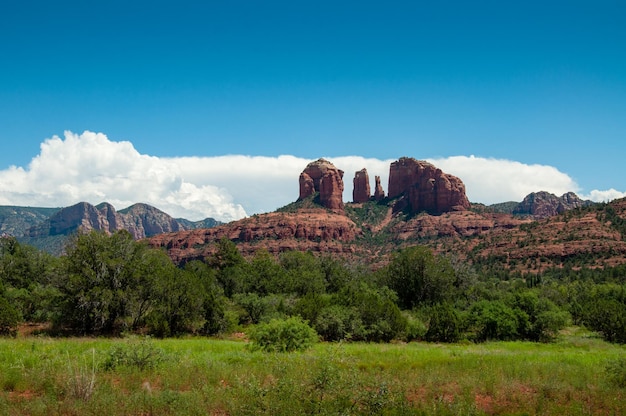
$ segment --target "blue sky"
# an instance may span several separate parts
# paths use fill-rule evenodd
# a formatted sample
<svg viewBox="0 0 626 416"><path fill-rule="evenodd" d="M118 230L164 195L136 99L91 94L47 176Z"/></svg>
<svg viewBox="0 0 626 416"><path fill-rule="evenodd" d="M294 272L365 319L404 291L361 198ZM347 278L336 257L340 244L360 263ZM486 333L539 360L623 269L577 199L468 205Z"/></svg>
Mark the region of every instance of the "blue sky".
<svg viewBox="0 0 626 416"><path fill-rule="evenodd" d="M626 192L626 52L626 3L619 1L476 1L472 2L370 1L106 1L22 1L3 2L0 8L0 179L13 165L29 172L31 160L42 155L41 143L70 131L80 136L84 131L104 133L111 144L129 141L139 155L163 158L290 155L305 160L327 157L357 156L385 161L403 156L444 161L459 155L553 167L573 180L573 190L589 196L593 190ZM248 212L255 211L233 196L239 192L217 184ZM5 194L0 203L27 200ZM18 181L5 176L1 188ZM352 172L346 169L346 183L351 184ZM36 194L35 186L21 194Z"/></svg>

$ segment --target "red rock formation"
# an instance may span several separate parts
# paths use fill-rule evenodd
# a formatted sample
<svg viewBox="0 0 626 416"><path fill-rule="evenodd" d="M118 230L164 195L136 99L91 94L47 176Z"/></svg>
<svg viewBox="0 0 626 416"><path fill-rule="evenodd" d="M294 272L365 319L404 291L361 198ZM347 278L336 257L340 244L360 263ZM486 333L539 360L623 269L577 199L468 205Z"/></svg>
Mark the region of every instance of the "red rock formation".
<svg viewBox="0 0 626 416"><path fill-rule="evenodd" d="M375 176L375 184L374 199L377 201L383 200L385 196L384 191L381 184L381 180L380 176Z"/></svg>
<svg viewBox="0 0 626 416"><path fill-rule="evenodd" d="M370 190L369 177L366 169L364 168L361 170L356 172L353 181L353 203L361 203L369 201L371 195Z"/></svg>
<svg viewBox="0 0 626 416"><path fill-rule="evenodd" d="M553 194L543 191L529 194L524 199L513 211L514 214L523 215L529 215L536 219L548 218L569 210L589 205L592 202L582 200L574 192L569 192L559 197Z"/></svg>
<svg viewBox="0 0 626 416"><path fill-rule="evenodd" d="M459 178L443 172L430 163L423 161L418 161L412 158L403 157L391 164L389 179L389 197L394 198L404 196L404 202L412 213L424 211L435 214L452 211L464 211L471 207L465 193L465 186Z"/></svg>
<svg viewBox="0 0 626 416"><path fill-rule="evenodd" d="M285 251L296 250L317 252L350 253L355 250L351 244L361 232L354 222L342 213L337 213L318 208L299 211L295 213L285 213L277 212L257 215L208 229L200 229L153 236L148 240L151 246L166 249L170 257L178 264L195 259L203 259L216 248L215 242L222 238L227 238L237 243L239 249L245 255L251 255L261 248L275 254Z"/></svg>
<svg viewBox="0 0 626 416"><path fill-rule="evenodd" d="M110 233L124 229L130 232L134 239L141 239L158 234L163 233L180 231L191 227L193 223L186 227L167 214L150 205L139 203L120 211L116 211L112 204L104 203L94 206L86 202L81 202L72 206L61 209L46 220L27 230L29 237L34 238L39 238L60 235L69 235L79 230L88 231L95 230Z"/></svg>
<svg viewBox="0 0 626 416"><path fill-rule="evenodd" d="M343 180L343 176L344 172L325 159L319 159L316 161L309 163L305 169L301 174L299 179L300 187L300 192L299 201L319 191L320 200L320 204L329 209L339 211L343 211L344 207L342 195L344 189Z"/></svg>

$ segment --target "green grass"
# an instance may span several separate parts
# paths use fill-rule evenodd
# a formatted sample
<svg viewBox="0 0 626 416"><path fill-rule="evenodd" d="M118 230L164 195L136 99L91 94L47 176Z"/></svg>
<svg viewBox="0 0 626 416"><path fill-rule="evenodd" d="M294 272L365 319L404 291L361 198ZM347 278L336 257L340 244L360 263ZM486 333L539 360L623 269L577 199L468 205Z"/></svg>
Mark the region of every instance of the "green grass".
<svg viewBox="0 0 626 416"><path fill-rule="evenodd" d="M135 348L143 339L68 339L32 338L0 339L0 415L222 415L269 414L273 415L328 414L478 415L491 414L563 415L622 414L626 411L624 387L614 382L606 366L626 356L626 347L606 343L585 332L570 331L551 344L512 342L449 345L421 343L399 344L319 344L304 353L274 354L250 351L242 341L196 338L147 341L159 355L153 366L120 365L107 370L103 364L116 351ZM95 382L90 390L92 375Z"/></svg>

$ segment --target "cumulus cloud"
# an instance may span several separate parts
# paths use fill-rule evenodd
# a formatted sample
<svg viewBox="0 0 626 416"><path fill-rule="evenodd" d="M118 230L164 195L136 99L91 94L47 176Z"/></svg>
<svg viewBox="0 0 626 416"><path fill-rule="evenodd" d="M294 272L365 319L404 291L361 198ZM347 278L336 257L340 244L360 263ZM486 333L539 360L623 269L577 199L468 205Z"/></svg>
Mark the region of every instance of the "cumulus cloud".
<svg viewBox="0 0 626 416"><path fill-rule="evenodd" d="M155 206L174 216L200 219L208 216L227 221L245 216L246 212L242 206L234 202L227 190L214 185L193 183L185 179L177 160L159 158L141 154L128 141L112 142L104 134L87 131L80 135L65 131L64 140L57 136L45 140L40 147L40 154L33 158L28 168L12 167L0 172L0 205L67 206L82 201L96 204L104 201L109 202L120 209L137 202L144 202Z"/></svg>
<svg viewBox="0 0 626 416"><path fill-rule="evenodd" d="M269 157L237 155L201 157L162 158L140 154L129 141L110 141L105 134L86 131L81 134L66 132L63 139L55 136L42 142L39 155L35 156L26 168L13 166L0 172L0 205L47 206L67 206L83 201L95 204L106 201L121 209L137 202L148 203L174 216L195 220L211 217L224 221L238 219L250 214L272 211L297 199L299 174L311 160L288 155ZM515 161L467 156L455 156L427 160L447 172L459 177L464 181L470 201L489 204L511 200L519 201L530 192L542 190L560 195L569 191L580 192L579 187L571 177L551 166L523 164ZM387 191L390 160L382 160L357 156L323 156L344 171L344 202L352 199L352 179L356 171L367 168L373 190L375 175L381 176L382 187ZM586 197L597 202L626 196L626 193L612 189L607 191L594 190Z"/></svg>
<svg viewBox="0 0 626 416"><path fill-rule="evenodd" d="M510 201L520 201L531 192L546 191L559 196L567 192L576 192L580 191L579 187L573 179L566 174L551 166L534 164L524 164L516 161L468 156L453 156L453 157L434 159L428 161L445 171L462 179L465 184L468 197L472 202L479 202L487 204Z"/></svg>
<svg viewBox="0 0 626 416"><path fill-rule="evenodd" d="M588 194L583 195L582 198L591 200L597 202L609 202L615 199L622 198L626 197L626 192L621 192L612 188L608 190L593 190Z"/></svg>

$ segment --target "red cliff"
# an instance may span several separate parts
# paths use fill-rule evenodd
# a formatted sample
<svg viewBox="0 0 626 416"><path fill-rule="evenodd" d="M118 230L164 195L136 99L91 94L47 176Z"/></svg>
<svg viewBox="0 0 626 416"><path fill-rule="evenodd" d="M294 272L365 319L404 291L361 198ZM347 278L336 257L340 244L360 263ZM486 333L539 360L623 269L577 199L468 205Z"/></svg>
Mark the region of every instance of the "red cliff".
<svg viewBox="0 0 626 416"><path fill-rule="evenodd" d="M412 158L403 157L391 164L389 179L389 198L403 197L411 213L425 211L432 214L438 214L453 211L463 211L470 209L470 203L465 193L465 187L463 183L458 177L445 173L430 163L423 161L418 161Z"/></svg>
<svg viewBox="0 0 626 416"><path fill-rule="evenodd" d="M330 162L322 158L310 163L301 174L299 179L300 187L300 192L299 201L319 191L320 204L329 209L336 211L343 211L344 205L342 198L342 194L344 189L343 180L343 171L337 168Z"/></svg>

